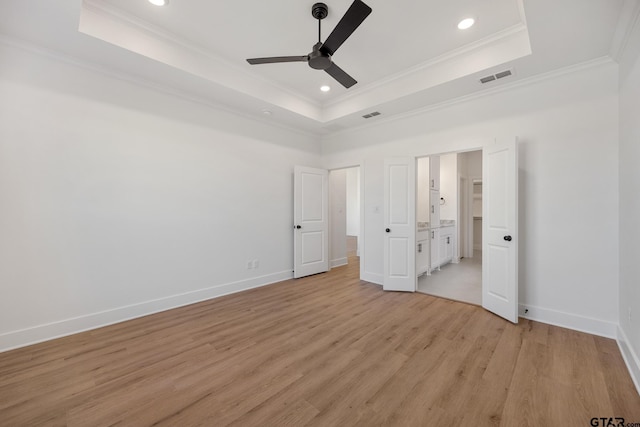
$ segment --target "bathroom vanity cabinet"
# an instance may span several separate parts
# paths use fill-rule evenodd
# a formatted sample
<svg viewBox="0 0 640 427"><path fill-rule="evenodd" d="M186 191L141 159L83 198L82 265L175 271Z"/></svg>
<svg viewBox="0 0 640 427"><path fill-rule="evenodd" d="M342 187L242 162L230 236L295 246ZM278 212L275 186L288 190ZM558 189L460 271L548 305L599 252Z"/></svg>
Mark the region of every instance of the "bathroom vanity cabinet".
<svg viewBox="0 0 640 427"><path fill-rule="evenodd" d="M441 183L440 176L440 156L430 156L426 164L426 158L418 164L423 166L422 174L418 174L419 178L418 187L419 197L428 196L428 201L425 197L418 204L420 210L417 216L421 222L417 222L416 247L416 275L430 274L441 266L454 260L456 234L455 229L455 220L440 220L441 207L440 188Z"/></svg>
<svg viewBox="0 0 640 427"><path fill-rule="evenodd" d="M439 243L438 251L439 253L439 266L446 264L453 261L454 256L455 238L455 227L452 225L440 226Z"/></svg>

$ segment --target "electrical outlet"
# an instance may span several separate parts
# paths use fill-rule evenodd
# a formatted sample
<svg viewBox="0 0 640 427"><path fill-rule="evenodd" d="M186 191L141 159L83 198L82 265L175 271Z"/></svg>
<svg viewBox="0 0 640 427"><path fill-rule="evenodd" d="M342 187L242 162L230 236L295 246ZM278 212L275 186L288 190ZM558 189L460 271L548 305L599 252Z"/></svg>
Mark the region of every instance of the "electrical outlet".
<svg viewBox="0 0 640 427"><path fill-rule="evenodd" d="M255 269L259 268L259 261L258 259L254 259L253 262L253 268Z"/></svg>
<svg viewBox="0 0 640 427"><path fill-rule="evenodd" d="M248 261L247 262L247 268L248 270L253 268L253 264L251 260L250 260Z"/></svg>

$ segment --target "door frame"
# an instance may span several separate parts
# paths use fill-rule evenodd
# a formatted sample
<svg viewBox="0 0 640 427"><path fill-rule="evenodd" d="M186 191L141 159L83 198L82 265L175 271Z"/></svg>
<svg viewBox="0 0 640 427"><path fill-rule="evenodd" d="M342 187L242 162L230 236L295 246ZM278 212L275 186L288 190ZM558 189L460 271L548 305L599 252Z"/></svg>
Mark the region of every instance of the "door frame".
<svg viewBox="0 0 640 427"><path fill-rule="evenodd" d="M337 167L334 167L327 169L329 175L334 171L354 168L358 167L360 176L359 189L360 196L359 200L360 208L359 216L360 226L360 234L358 242L358 248L360 261L359 270L359 278L363 277L364 270L365 248L365 237L364 202L365 198L364 187L364 173L365 175L364 161L360 161L355 163ZM333 223L330 215L329 217L329 246L332 246ZM331 186L329 186L329 199L330 201L332 196L331 191ZM329 271L333 268L329 265Z"/></svg>
<svg viewBox="0 0 640 427"><path fill-rule="evenodd" d="M467 197L468 203L467 207L468 217L470 221L469 226L466 231L470 240L467 241L467 251L471 251L471 256L473 256L473 181L479 179L484 181L484 176L471 176L471 175L467 177ZM478 147L474 147L451 151L443 152L436 152L429 154L425 154L415 155L416 162L418 158L430 156L437 156L449 154L460 154L475 151L479 151L483 152L483 163L484 163L484 150L490 147L490 144L494 144L496 140L494 137L492 140ZM486 197L485 190L487 186L483 185L482 201L483 215L485 210ZM484 274L483 272L482 287L483 299L485 290ZM513 137L516 139L516 160L518 147L517 137ZM416 192L414 196L417 200L417 185L416 188ZM518 200L516 200L516 210L517 208ZM483 175L485 165L483 164ZM483 216L483 222L486 220ZM516 323L518 317L516 315ZM518 168L517 163L515 168ZM518 286L517 281L515 286ZM459 211L460 217L462 215ZM484 306L483 309L487 310ZM460 210L460 205L458 207ZM458 224L458 229L460 224ZM517 231L515 233L517 236Z"/></svg>
<svg viewBox="0 0 640 427"><path fill-rule="evenodd" d="M469 205L468 198L468 177L463 176L458 173L458 186L460 199L458 205L458 222L457 233L458 237L456 258L458 262L463 258L467 257L468 236L467 231L469 227L468 220Z"/></svg>
<svg viewBox="0 0 640 427"><path fill-rule="evenodd" d="M475 227L475 219L473 214L474 200L474 181L478 180L482 181L482 176L471 175L467 177L468 179L468 183L467 194L468 203L467 232L467 244L468 242L467 251L467 258L473 258L475 249L474 233ZM482 206L484 206L484 201L485 199L483 195L482 200ZM484 192L484 185L483 190Z"/></svg>

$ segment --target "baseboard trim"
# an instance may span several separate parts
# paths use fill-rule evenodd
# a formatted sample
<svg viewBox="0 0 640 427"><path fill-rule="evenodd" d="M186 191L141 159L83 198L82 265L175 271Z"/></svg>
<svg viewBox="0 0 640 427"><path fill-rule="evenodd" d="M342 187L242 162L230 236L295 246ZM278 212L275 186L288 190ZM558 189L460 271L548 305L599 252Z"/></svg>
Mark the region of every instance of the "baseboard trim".
<svg viewBox="0 0 640 427"><path fill-rule="evenodd" d="M519 317L544 323L579 331L608 338L616 339L617 335L617 323L586 317L564 312L534 306L527 304L519 304Z"/></svg>
<svg viewBox="0 0 640 427"><path fill-rule="evenodd" d="M336 259L330 261L330 268L338 267L341 266L346 265L348 264L348 260L347 257L345 257Z"/></svg>
<svg viewBox="0 0 640 427"><path fill-rule="evenodd" d="M102 327L195 303L246 290L268 285L293 278L293 274L290 270L239 281L228 283L207 288L108 310L19 330L6 333L0 335L0 352L3 352Z"/></svg>
<svg viewBox="0 0 640 427"><path fill-rule="evenodd" d="M639 395L640 395L640 358L635 352L633 348L629 345L629 341L622 328L618 325L617 332L617 338L616 340L633 382Z"/></svg>

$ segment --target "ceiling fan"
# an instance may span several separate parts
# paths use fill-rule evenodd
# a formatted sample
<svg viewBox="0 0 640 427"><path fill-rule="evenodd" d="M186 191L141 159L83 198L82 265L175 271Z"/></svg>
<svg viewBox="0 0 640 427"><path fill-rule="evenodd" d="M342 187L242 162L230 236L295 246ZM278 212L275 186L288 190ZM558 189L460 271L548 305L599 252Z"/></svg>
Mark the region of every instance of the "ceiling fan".
<svg viewBox="0 0 640 427"><path fill-rule="evenodd" d="M306 55L258 58L247 59L248 63L253 65L262 64L290 62L307 62L310 67L316 69L325 71L345 87L349 88L358 82L335 64L332 60L332 56L335 52L358 27L367 17L371 13L372 9L360 0L355 0L327 38L323 44L321 41L321 20L327 16L328 12L328 6L323 3L315 3L312 7L312 16L318 20L318 42L312 47L312 52Z"/></svg>

